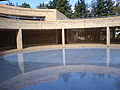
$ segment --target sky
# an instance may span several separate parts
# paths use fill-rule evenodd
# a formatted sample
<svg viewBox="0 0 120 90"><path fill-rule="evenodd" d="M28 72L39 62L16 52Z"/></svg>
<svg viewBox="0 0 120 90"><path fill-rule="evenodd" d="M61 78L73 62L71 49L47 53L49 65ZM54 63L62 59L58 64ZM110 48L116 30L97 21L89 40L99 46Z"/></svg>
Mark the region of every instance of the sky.
<svg viewBox="0 0 120 90"><path fill-rule="evenodd" d="M20 5L25 2L29 4L31 4L29 5L33 8L37 8L35 7L38 6L40 2L48 3L50 0L8 0L16 4L17 2L19 6ZM71 4L73 8L75 4L78 0L68 0L70 1L70 6ZM88 3L89 3L93 0L85 0L87 4ZM1 4L9 2L7 1L3 1L1 2L0 3Z"/></svg>

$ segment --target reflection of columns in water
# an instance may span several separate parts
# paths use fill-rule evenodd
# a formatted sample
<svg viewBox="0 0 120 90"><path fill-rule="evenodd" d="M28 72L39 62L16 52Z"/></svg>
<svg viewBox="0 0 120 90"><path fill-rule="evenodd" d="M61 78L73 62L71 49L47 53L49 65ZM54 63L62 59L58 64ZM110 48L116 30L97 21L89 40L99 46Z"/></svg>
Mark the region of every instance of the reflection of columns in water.
<svg viewBox="0 0 120 90"><path fill-rule="evenodd" d="M63 65L66 65L65 53L65 48L63 48L62 51L63 61Z"/></svg>
<svg viewBox="0 0 120 90"><path fill-rule="evenodd" d="M106 60L107 58L106 63L107 67L109 67L110 61L110 48L107 48L106 51Z"/></svg>
<svg viewBox="0 0 120 90"><path fill-rule="evenodd" d="M21 53L16 55L18 56L18 64L22 73L24 73L24 67L23 54Z"/></svg>

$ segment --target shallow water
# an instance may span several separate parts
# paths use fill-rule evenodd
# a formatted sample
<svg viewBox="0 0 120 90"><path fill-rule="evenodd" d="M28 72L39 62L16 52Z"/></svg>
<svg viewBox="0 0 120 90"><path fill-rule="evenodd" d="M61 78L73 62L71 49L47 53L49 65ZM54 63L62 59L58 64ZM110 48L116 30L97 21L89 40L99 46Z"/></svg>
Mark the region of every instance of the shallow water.
<svg viewBox="0 0 120 90"><path fill-rule="evenodd" d="M113 67L119 69L120 65L120 49L98 48L75 48L73 49L59 49L51 50L37 51L20 53L3 56L0 56L0 85L7 80L8 80L19 75L20 75L31 72L36 70L40 70L46 68L61 66L78 65L87 65L104 67L109 68L109 67ZM109 86L112 86L111 82L112 84L113 82L116 86L115 81L116 83L115 79L118 77L116 75L115 78L110 78L112 79L105 78L99 82L97 83L103 83L103 82ZM93 78L93 73L84 72L86 73L86 78L85 82L88 79ZM74 79L75 77L77 78L78 73L73 72L68 74L72 77L70 77L71 79L74 75ZM73 79L72 83L73 82L76 84L71 88L75 88L73 89L70 88L70 87L67 89L60 89L62 90L75 90L76 86L75 85L77 85L76 83ZM62 83L62 79L60 77L58 80L50 82L48 82L48 84L58 82L58 83ZM40 85L44 85L45 84L47 85L47 83L42 83L44 84L40 84L33 86L34 88L32 89L28 89L26 88L23 90L33 90ZM111 87L103 90L119 90L120 88L119 86L119 89L116 89ZM96 86L95 84L91 82L90 85L91 86ZM100 90L104 88L98 89L94 89L94 88L91 90ZM81 89L86 90L88 89L86 88L84 88L80 87ZM79 84L80 82L82 83L81 79L79 77ZM68 86L70 86L71 83L68 83ZM109 81L110 83L106 82ZM54 87L53 89L50 90L54 90ZM57 83L55 84L56 86L57 84ZM80 90L78 89L76 89L76 90ZM47 90L49 89L44 89ZM96 72L95 74L97 74ZM32 88L32 86L30 87ZM45 86L47 87L49 86ZM42 88L41 90L43 90ZM113 74L114 76L114 73ZM106 74L105 75L106 77ZM63 85L64 87L64 84Z"/></svg>
<svg viewBox="0 0 120 90"><path fill-rule="evenodd" d="M103 74L97 73L99 74L94 73L78 72L73 72L69 73L64 73L59 76L59 80L49 82L45 83L41 83L43 84L39 83L34 85L29 86L25 88L19 89L22 90L120 90L120 77L119 77L112 75L107 74Z"/></svg>

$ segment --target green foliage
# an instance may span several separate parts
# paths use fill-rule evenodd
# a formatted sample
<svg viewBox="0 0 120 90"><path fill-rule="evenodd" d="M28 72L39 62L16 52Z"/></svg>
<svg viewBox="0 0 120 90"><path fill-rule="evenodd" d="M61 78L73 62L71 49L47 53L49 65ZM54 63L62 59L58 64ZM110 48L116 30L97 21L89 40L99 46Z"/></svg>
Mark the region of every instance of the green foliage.
<svg viewBox="0 0 120 90"><path fill-rule="evenodd" d="M51 9L56 9L65 15L70 18L72 18L72 14L71 5L70 5L68 0L52 0L54 1L50 1L48 5L48 8Z"/></svg>
<svg viewBox="0 0 120 90"><path fill-rule="evenodd" d="M120 15L120 1L118 0L116 3L115 9L116 13L116 15Z"/></svg>
<svg viewBox="0 0 120 90"><path fill-rule="evenodd" d="M59 7L60 0L53 0L52 2L51 0L48 4L48 8L51 9L58 9Z"/></svg>
<svg viewBox="0 0 120 90"><path fill-rule="evenodd" d="M91 14L93 17L97 17L106 16L115 15L114 2L111 0L96 0L92 2L92 6L90 7L92 7L92 11Z"/></svg>
<svg viewBox="0 0 120 90"><path fill-rule="evenodd" d="M114 5L115 3L111 0L107 0L105 1L105 5L106 9L105 7L106 16L115 15L115 10Z"/></svg>
<svg viewBox="0 0 120 90"><path fill-rule="evenodd" d="M78 0L76 4L75 5L74 11L75 9L74 14L74 18L82 18L87 17L88 12L87 7L87 5L86 5L84 0Z"/></svg>
<svg viewBox="0 0 120 90"><path fill-rule="evenodd" d="M104 0L95 0L97 1L93 1L92 6L92 16L97 17L104 16L105 15L105 11Z"/></svg>
<svg viewBox="0 0 120 90"><path fill-rule="evenodd" d="M44 3L40 3L37 7L39 9L47 9L47 5L43 2Z"/></svg>
<svg viewBox="0 0 120 90"><path fill-rule="evenodd" d="M9 1L10 2L6 3L6 5L11 6L15 6L14 3L13 3Z"/></svg>
<svg viewBox="0 0 120 90"><path fill-rule="evenodd" d="M21 4L23 5L19 5L19 7L27 8L31 8L29 4L25 3Z"/></svg>
<svg viewBox="0 0 120 90"><path fill-rule="evenodd" d="M118 7L116 7L116 15L120 15L120 6Z"/></svg>
<svg viewBox="0 0 120 90"><path fill-rule="evenodd" d="M85 2L85 0L79 0L75 3L74 10L74 14L71 8L71 5L69 4L69 0L52 0L52 1L50 0L48 4L43 3L45 2L41 3L38 3L40 4L36 7L39 9L48 9L46 8L52 9L56 9L65 15L69 18L78 18L93 17L98 17L107 16L116 15L120 15L120 0L116 0L116 2L112 0L93 0L91 3L91 8L90 6L89 11L87 5ZM18 5L18 3L16 3L16 5L13 3L9 1L6 5L13 6L28 8L30 8L30 5L24 2L22 5Z"/></svg>

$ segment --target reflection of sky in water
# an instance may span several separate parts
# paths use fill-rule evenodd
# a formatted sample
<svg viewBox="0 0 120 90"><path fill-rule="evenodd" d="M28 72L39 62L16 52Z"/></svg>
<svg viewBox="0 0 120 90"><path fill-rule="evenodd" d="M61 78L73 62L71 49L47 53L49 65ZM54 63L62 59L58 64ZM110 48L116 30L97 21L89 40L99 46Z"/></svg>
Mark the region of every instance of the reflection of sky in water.
<svg viewBox="0 0 120 90"><path fill-rule="evenodd" d="M24 60L25 72L31 71L34 70L43 68L47 67L56 66L62 65L62 50L51 50L49 51L44 51L40 52L42 51L37 52L33 53L35 52L29 53L25 53L24 56Z"/></svg>
<svg viewBox="0 0 120 90"><path fill-rule="evenodd" d="M66 63L69 64L77 64L81 63L92 64L105 64L106 62L106 50L104 49L67 49L66 52Z"/></svg>
<svg viewBox="0 0 120 90"><path fill-rule="evenodd" d="M13 77L22 73L25 73L30 71L37 70L43 68L56 66L69 65L83 64L92 65L98 65L105 66L110 67L108 66L120 67L120 49L111 49L93 48L78 48L74 49L62 49L50 50L42 51L30 52L14 54L6 56L0 56L0 84L1 82Z"/></svg>
<svg viewBox="0 0 120 90"><path fill-rule="evenodd" d="M49 82L45 83L32 85L28 87L20 89L21 90L120 90L120 79L118 77L110 75L102 74L91 73L79 72L74 72L72 73L64 73L59 76L59 80Z"/></svg>
<svg viewBox="0 0 120 90"><path fill-rule="evenodd" d="M39 51L34 53L35 52L29 53L25 53L24 56L25 62L44 62L57 63L61 63L62 61L62 50L51 50L49 51L41 51L43 52Z"/></svg>
<svg viewBox="0 0 120 90"><path fill-rule="evenodd" d="M110 52L110 66L119 67L120 67L120 49L111 49Z"/></svg>
<svg viewBox="0 0 120 90"><path fill-rule="evenodd" d="M3 80L4 81L17 75L21 74L20 68L19 68L17 55L11 55L13 56L9 56L8 58L1 57L0 55L0 84ZM12 62L12 60L13 60L13 61Z"/></svg>

